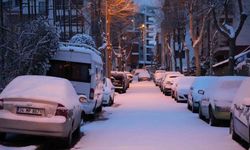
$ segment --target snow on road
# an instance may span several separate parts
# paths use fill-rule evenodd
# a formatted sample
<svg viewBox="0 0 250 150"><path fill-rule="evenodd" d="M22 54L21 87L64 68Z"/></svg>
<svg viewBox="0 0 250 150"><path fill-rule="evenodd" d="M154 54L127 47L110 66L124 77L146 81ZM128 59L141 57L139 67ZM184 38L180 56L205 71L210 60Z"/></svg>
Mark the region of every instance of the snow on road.
<svg viewBox="0 0 250 150"><path fill-rule="evenodd" d="M153 82L140 82L132 84L130 89L124 94L117 95L115 101L116 104L112 107L105 107L102 119L87 124L81 129L84 131L84 135L80 141L71 150L79 149L90 150L167 150L165 149L174 150L223 150L244 150L239 144L232 140L228 132L228 128L224 127L212 127L199 119L197 114L193 114L186 109L186 104L177 103L170 98L163 95L159 90L159 88L154 86Z"/></svg>

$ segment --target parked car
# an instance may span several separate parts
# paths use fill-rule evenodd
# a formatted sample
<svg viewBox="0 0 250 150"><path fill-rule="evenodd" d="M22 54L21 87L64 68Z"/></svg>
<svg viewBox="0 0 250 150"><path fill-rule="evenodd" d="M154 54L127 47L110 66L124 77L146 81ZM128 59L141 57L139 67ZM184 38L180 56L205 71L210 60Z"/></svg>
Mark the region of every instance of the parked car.
<svg viewBox="0 0 250 150"><path fill-rule="evenodd" d="M170 71L166 71L160 81L159 87L162 92L163 90L163 83L165 79L167 76L167 75L172 74L182 74L180 72Z"/></svg>
<svg viewBox="0 0 250 150"><path fill-rule="evenodd" d="M162 90L165 95L170 96L171 96L172 91L171 90L173 83L174 78L183 77L184 75L177 73L170 73L172 74L168 74L164 80L162 84L162 88L163 86Z"/></svg>
<svg viewBox="0 0 250 150"><path fill-rule="evenodd" d="M125 71L125 75L126 74L130 84L131 82L132 84L133 79L133 75L129 72Z"/></svg>
<svg viewBox="0 0 250 150"><path fill-rule="evenodd" d="M111 74L111 81L112 83L115 87L115 91L118 92L122 93L126 93L127 88L127 84L126 75L124 73L120 72L112 71Z"/></svg>
<svg viewBox="0 0 250 150"><path fill-rule="evenodd" d="M138 81L150 81L151 79L151 77L147 70L144 71L139 73L138 76Z"/></svg>
<svg viewBox="0 0 250 150"><path fill-rule="evenodd" d="M219 78L215 76L202 76L200 77L196 77L190 88L188 96L187 107L190 111L191 109L193 113L194 113L198 112L199 108L199 104L200 100L204 98L205 91L206 87L208 87L212 84L216 83L216 80Z"/></svg>
<svg viewBox="0 0 250 150"><path fill-rule="evenodd" d="M174 96L176 101L179 102L187 102L188 98L188 95L190 88L196 77L190 76L186 77L181 77L177 80L175 92L172 92L176 95Z"/></svg>
<svg viewBox="0 0 250 150"><path fill-rule="evenodd" d="M219 120L220 121L230 120L230 112L231 106L235 93L238 89L240 86L242 82L247 77L233 76L227 76L223 77L220 77L216 82L216 84L213 84L209 89L205 96L205 98L200 101L200 109L199 114L200 118L208 119L210 124L210 125L214 126L218 124Z"/></svg>
<svg viewBox="0 0 250 150"><path fill-rule="evenodd" d="M103 84L103 63L101 57L101 53L92 47L84 44L64 43L60 43L59 49L56 53L52 59L51 57L50 63L51 67L47 73L47 75L52 76L65 78L71 81L78 95L85 95L87 98L87 103L83 103L81 106L83 115L86 114L93 117L96 112L102 111Z"/></svg>
<svg viewBox="0 0 250 150"><path fill-rule="evenodd" d="M103 105L107 105L109 106L113 105L115 98L115 88L110 79L108 78L104 78L104 87L103 92L104 90L103 95L103 99L102 103Z"/></svg>
<svg viewBox="0 0 250 150"><path fill-rule="evenodd" d="M247 142L249 145L250 143L250 136L249 138L250 132L249 118L250 114L250 94L249 90L250 84L250 79L249 77L245 80L244 80L239 88L236 93L234 91L235 96L232 103L231 107L230 120L230 133L232 134L232 138L235 140L239 139L240 138ZM247 150L249 148L248 146Z"/></svg>
<svg viewBox="0 0 250 150"><path fill-rule="evenodd" d="M159 86L160 83L162 78L163 77L165 72L167 71L164 70L156 70L156 72L154 74L154 78L153 78L156 86Z"/></svg>
<svg viewBox="0 0 250 150"><path fill-rule="evenodd" d="M70 81L62 78L43 76L36 76L28 75L17 77L8 84L0 95L0 136L2 140L6 137L6 133L12 133L34 135L43 136L63 138L63 143L66 147L70 147L72 143L72 135L75 131L78 135L80 133L81 113L81 103L87 103L86 96L78 96Z"/></svg>

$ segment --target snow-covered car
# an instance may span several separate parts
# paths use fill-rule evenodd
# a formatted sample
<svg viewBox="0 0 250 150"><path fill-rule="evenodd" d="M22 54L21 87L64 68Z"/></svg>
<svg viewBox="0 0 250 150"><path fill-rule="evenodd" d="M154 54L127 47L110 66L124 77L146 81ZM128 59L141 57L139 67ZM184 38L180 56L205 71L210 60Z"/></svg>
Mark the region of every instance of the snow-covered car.
<svg viewBox="0 0 250 150"><path fill-rule="evenodd" d="M250 109L250 94L249 90L250 84L250 79L248 76L248 78L244 80L239 88L235 94L231 107L230 122L230 133L232 134L232 138L236 141L239 137L250 144L250 127L249 123Z"/></svg>
<svg viewBox="0 0 250 150"><path fill-rule="evenodd" d="M217 125L218 121L230 120L230 111L232 102L236 92L246 77L236 76L226 76L224 77L219 77L215 84L213 84L205 94L205 98L200 101L199 116L201 119L205 119L209 120L210 125L214 126Z"/></svg>
<svg viewBox="0 0 250 150"><path fill-rule="evenodd" d="M170 73L172 74L168 74L164 80L162 84L162 90L165 95L170 96L171 96L172 91L171 90L173 84L173 80L176 78L181 77L185 76L184 75L177 73Z"/></svg>
<svg viewBox="0 0 250 150"><path fill-rule="evenodd" d="M199 108L199 103L201 99L204 99L205 89L211 85L212 84L216 83L216 80L220 77L212 76L203 76L199 77L196 77L190 88L188 95L187 107L190 111L191 109L193 113L198 112Z"/></svg>
<svg viewBox="0 0 250 150"><path fill-rule="evenodd" d="M156 70L156 72L154 74L154 81L156 86L159 86L160 83L162 78L163 77L165 72L167 71L163 70Z"/></svg>
<svg viewBox="0 0 250 150"><path fill-rule="evenodd" d="M138 81L148 81L152 78L151 77L147 70L144 71L139 73L138 76Z"/></svg>
<svg viewBox="0 0 250 150"><path fill-rule="evenodd" d="M8 84L0 95L0 135L1 139L5 138L7 133L12 133L33 135L53 137L63 138L63 143L66 147L70 147L72 143L72 136L75 131L78 135L80 133L81 113L81 103L86 102L86 96L78 96L75 90L70 82L66 79L54 77L42 76L37 76L28 75L17 77Z"/></svg>
<svg viewBox="0 0 250 150"><path fill-rule="evenodd" d="M163 90L163 83L165 79L167 76L167 75L172 74L182 74L180 72L170 71L166 71L163 75L163 76L160 81L159 87L162 92Z"/></svg>
<svg viewBox="0 0 250 150"><path fill-rule="evenodd" d="M195 79L195 77L191 76L187 76L189 77L181 77L177 80L175 84L176 84L176 87L175 92L172 92L176 95L174 96L176 101L179 102L186 102L188 99L188 94L191 86Z"/></svg>
<svg viewBox="0 0 250 150"><path fill-rule="evenodd" d="M133 75L129 72L125 71L125 73L130 83L133 81Z"/></svg>
<svg viewBox="0 0 250 150"><path fill-rule="evenodd" d="M104 84L103 95L103 99L102 104L105 105L111 106L114 102L115 94L115 88L110 79L108 78L104 78Z"/></svg>
<svg viewBox="0 0 250 150"><path fill-rule="evenodd" d="M126 75L122 72L112 71L111 74L111 81L112 83L115 87L115 91L122 93L126 93L127 87L127 79Z"/></svg>

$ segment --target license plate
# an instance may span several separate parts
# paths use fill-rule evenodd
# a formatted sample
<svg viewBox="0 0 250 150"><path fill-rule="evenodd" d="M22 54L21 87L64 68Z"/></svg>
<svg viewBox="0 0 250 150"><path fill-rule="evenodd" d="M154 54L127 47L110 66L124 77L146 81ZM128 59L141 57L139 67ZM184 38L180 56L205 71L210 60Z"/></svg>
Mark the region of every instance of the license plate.
<svg viewBox="0 0 250 150"><path fill-rule="evenodd" d="M17 109L16 113L19 114L24 114L37 115L41 116L43 114L44 110L42 109L36 108L22 107L17 107Z"/></svg>

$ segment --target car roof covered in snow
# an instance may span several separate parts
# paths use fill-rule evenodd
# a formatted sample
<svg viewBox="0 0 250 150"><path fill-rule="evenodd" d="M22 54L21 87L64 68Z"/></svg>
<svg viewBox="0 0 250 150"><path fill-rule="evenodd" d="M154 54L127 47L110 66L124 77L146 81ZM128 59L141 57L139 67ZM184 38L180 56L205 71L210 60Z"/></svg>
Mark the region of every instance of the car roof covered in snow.
<svg viewBox="0 0 250 150"><path fill-rule="evenodd" d="M241 84L236 93L234 93L235 95L233 102L235 103L237 102L241 102L247 105L250 105L250 94L249 90L250 84L250 77L246 77L246 78Z"/></svg>
<svg viewBox="0 0 250 150"><path fill-rule="evenodd" d="M204 89L206 86L210 86L209 85L214 83L219 78L216 76L199 76L198 78L197 76L192 84L192 87L195 88L200 88Z"/></svg>
<svg viewBox="0 0 250 150"><path fill-rule="evenodd" d="M69 51L83 53L91 55L93 61L100 64L103 64L102 59L99 52L96 50L95 49L84 46L78 45L80 46L75 46L74 44L70 45L70 43L61 43L60 47L58 48L62 51Z"/></svg>
<svg viewBox="0 0 250 150"><path fill-rule="evenodd" d="M44 76L28 75L23 75L25 76L21 76L17 77L10 82L5 88L0 95L0 99L17 98L26 99L39 100L51 102L59 103L67 107L71 108L75 105L76 105L80 104L78 100L78 96L71 83L67 79L55 77Z"/></svg>
<svg viewBox="0 0 250 150"><path fill-rule="evenodd" d="M246 78L247 77L237 76L224 76L222 77L218 77L218 80L216 80L216 84L211 84L213 85L208 88L210 89L207 89L206 96L209 97L213 97L213 99L219 100L223 100L232 101L234 96L235 96L235 92L237 91L241 84Z"/></svg>

